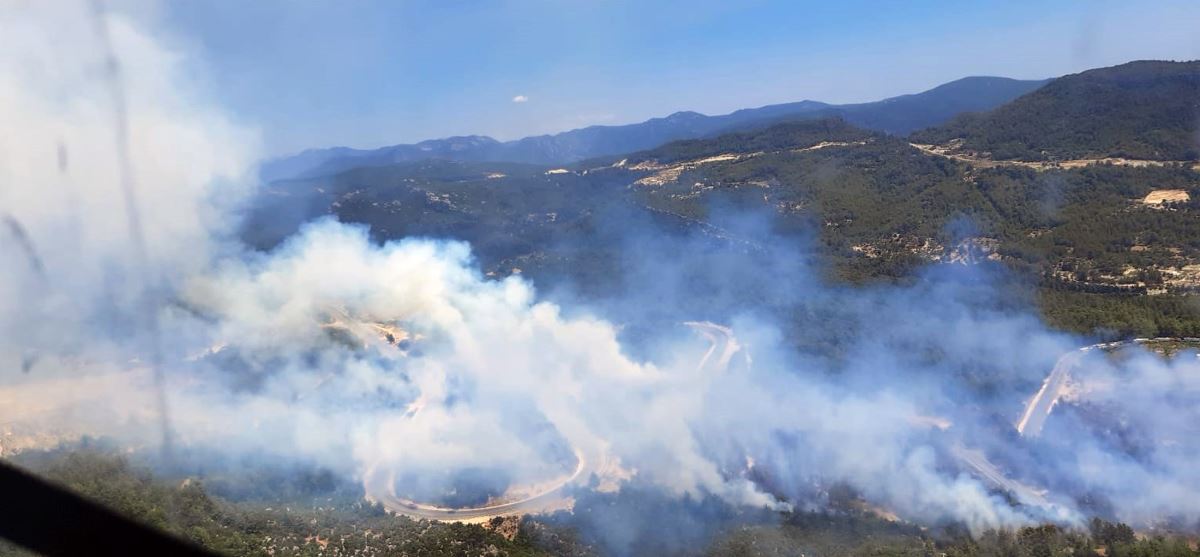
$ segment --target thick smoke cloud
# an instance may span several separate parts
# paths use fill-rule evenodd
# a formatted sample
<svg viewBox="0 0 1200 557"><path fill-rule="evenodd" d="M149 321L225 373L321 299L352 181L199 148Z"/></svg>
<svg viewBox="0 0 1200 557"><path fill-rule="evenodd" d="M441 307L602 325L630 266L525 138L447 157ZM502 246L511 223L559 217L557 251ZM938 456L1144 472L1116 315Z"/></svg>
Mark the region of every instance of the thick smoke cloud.
<svg viewBox="0 0 1200 557"><path fill-rule="evenodd" d="M0 422L15 433L3 441L9 450L22 434L103 435L135 448L154 448L160 433L141 302L154 301L171 426L180 445L231 455L260 455L319 464L358 479L382 469L395 471L402 495L435 499L468 478L486 495L584 472L591 479L573 485L580 490L652 489L676 500L715 498L736 507L814 509L826 505L829 485L849 483L871 502L915 521L956 520L977 529L1047 520L1076 523L1093 510L1075 498L1104 499L1118 518L1140 522L1174 516L1192 525L1200 517L1197 432L1200 371L1193 356L1164 361L1142 353L1120 367L1095 356L1040 441L1020 440L1010 426L1057 357L1084 342L1048 330L1027 306L1009 301L994 268L934 267L907 286L829 286L811 261L753 217L730 227L757 240L730 247L702 236L664 238L647 223L621 222L629 281L612 299L546 298L525 280L484 278L465 244L429 238L374 245L364 229L328 221L313 223L270 253L250 252L228 237L255 153L255 134L196 93L185 76L185 56L120 16L106 16L129 102L130 147L150 270L136 262L114 149L112 100L95 49L95 24L88 12L37 5L34 13L2 14L6 48L0 49L0 122L11 132L0 139L0 203L13 232L0 232L0 357ZM961 456L985 454L1006 477L1046 490L1047 505L1014 505ZM716 346L680 323L689 319L730 325L733 337L712 324L692 325ZM1095 413L1123 416L1114 424L1096 424Z"/></svg>
<svg viewBox="0 0 1200 557"><path fill-rule="evenodd" d="M206 268L220 246L217 240L230 225L228 209L250 191L237 185L256 159L256 133L233 123L221 110L191 94L184 60L126 17L94 15L85 3L18 3L0 13L0 25L5 30L0 57L0 122L7 131L0 140L0 210L10 225L0 236L5 274L0 309L6 317L3 336L24 354L45 347L52 353L109 340L103 335L93 336L91 329L110 330L125 323L123 312L150 287L169 284ZM122 178L115 106L99 24L105 26L120 65L118 87L128 106L128 152L133 162L132 175ZM136 189L146 257L155 264L147 273L136 268L137 258L122 186L127 182ZM1 361L7 366L25 356L6 351Z"/></svg>

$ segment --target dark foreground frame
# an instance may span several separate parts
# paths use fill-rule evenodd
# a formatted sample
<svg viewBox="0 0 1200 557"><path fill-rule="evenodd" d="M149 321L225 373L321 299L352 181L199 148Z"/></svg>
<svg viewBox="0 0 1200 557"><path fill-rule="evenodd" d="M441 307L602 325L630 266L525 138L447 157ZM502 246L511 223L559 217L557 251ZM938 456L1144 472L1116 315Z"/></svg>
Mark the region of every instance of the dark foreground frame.
<svg viewBox="0 0 1200 557"><path fill-rule="evenodd" d="M211 557L215 554L153 528L134 521L98 504L0 461L0 537L31 551L49 556L104 555L198 556Z"/></svg>

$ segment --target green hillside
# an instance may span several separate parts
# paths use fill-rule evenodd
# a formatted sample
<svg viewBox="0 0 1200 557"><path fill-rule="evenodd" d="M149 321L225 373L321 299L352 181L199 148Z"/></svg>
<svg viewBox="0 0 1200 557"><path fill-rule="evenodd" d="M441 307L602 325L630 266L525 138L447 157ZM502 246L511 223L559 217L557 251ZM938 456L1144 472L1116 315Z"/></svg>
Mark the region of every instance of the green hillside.
<svg viewBox="0 0 1200 557"><path fill-rule="evenodd" d="M1134 157L1171 160L1193 156L1199 63L1137 62L1063 77L992 112L965 117L944 128L923 131L910 140L859 129L838 118L806 120L708 138L674 142L650 150L582 162L566 168L519 164L436 160L354 169L329 177L279 182L246 228L257 245L268 248L306 220L323 215L367 225L379 241L415 235L452 238L470 242L485 271L496 277L520 272L548 291L565 286L586 296L611 296L629 286L630 255L645 238L681 242L699 238L710 247L686 248L695 253L750 250L769 258L779 245L806 255L832 284L908 280L931 263L1001 266L1039 297L1047 320L1062 328L1104 336L1200 334L1200 318L1187 301L1200 287L1200 168L1191 162L1149 164L1093 160L1062 164L1003 159ZM938 149L925 144L962 139L958 148ZM729 224L748 215L759 225L748 228Z"/></svg>
<svg viewBox="0 0 1200 557"><path fill-rule="evenodd" d="M961 149L989 154L996 159L1047 160L1111 157L1157 160L1196 160L1200 155L1200 62L1138 61L1117 66L1091 70L1058 78L1045 86L989 112L964 114L944 125L912 134L913 140L924 143L946 144L961 139Z"/></svg>

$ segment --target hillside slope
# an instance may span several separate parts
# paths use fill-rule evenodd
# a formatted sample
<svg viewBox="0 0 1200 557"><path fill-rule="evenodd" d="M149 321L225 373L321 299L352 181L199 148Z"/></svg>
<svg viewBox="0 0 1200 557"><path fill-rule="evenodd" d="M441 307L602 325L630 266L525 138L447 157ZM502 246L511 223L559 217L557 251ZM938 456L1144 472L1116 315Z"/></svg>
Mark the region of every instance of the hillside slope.
<svg viewBox="0 0 1200 557"><path fill-rule="evenodd" d="M984 114L965 114L940 127L921 131L913 135L914 140L924 143L948 145L953 142L962 150L987 153L994 159L1049 160L1114 157L1155 160L1195 160L1200 157L1200 62L1137 61L1113 67L1096 69L1062 77L1035 91Z"/></svg>
<svg viewBox="0 0 1200 557"><path fill-rule="evenodd" d="M850 123L860 127L896 135L907 135L914 131L944 122L960 114L984 111L1000 106L1042 86L1051 80L1021 80L993 77L968 77L941 85L922 93L894 97L877 102L837 106L837 113Z"/></svg>
<svg viewBox="0 0 1200 557"><path fill-rule="evenodd" d="M420 235L468 240L485 271L500 276L520 272L546 288L566 284L583 293L606 293L622 288L629 251L646 238L699 238L707 245L772 253L764 246L785 245L806 251L836 281L905 280L928 263L1001 264L1040 288L1051 306L1046 316L1062 327L1103 334L1200 334L1200 321L1187 316L1185 294L1200 290L1200 176L1191 165L1136 166L1107 164L1073 167L983 166L918 149L902 138L854 127L841 119L815 119L667 144L650 150L582 162L566 168L508 163L432 160L350 170L336 175L276 183L271 202L263 205L247 228L259 246L270 246L307 219L323 215L368 225L377 241ZM738 229L739 214L759 223L748 231ZM288 207L299 209L287 223L282 220ZM1111 296L1103 301L1086 296Z"/></svg>

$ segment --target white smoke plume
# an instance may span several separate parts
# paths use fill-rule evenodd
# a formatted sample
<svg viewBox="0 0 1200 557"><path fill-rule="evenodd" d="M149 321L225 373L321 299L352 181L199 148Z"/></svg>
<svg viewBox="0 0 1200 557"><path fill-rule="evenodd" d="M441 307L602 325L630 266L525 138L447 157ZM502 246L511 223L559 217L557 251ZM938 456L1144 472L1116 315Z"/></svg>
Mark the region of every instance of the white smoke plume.
<svg viewBox="0 0 1200 557"><path fill-rule="evenodd" d="M162 281L169 283L205 269L218 248L217 238L230 227L228 207L250 192L239 186L256 158L256 132L234 124L221 110L190 94L184 60L126 17L93 14L86 3L12 3L0 15L4 35L0 58L0 123L7 131L0 139L0 208L11 225L2 238L5 275L0 309L6 317L4 337L24 353L47 347L104 343L105 336L90 336L87 326L110 330L121 322L90 323L103 302L119 308L140 296L144 287ZM128 106L128 152L134 166L127 180L136 191L146 256L154 264L152 277L133 270L138 263L124 199L115 106L107 62L97 25L105 26L120 65L118 87ZM23 357L6 351L3 360L6 366Z"/></svg>
<svg viewBox="0 0 1200 557"><path fill-rule="evenodd" d="M256 132L229 117L188 82L186 54L120 15L102 15L121 65L120 80L128 105L130 158L150 270L138 269L115 149L113 104L91 12L54 3L29 3L0 15L0 126L0 210L12 225L0 234L0 421L8 451L40 435L109 437L136 448L153 448L159 438L145 327L135 308L144 298L156 302L171 425L181 446L315 462L361 480L381 470L395 472L405 494L436 497L468 471L478 471L490 492L583 474L572 490L614 490L626 485L650 486L672 497L714 497L734 505L775 509L820 507L828 485L845 481L871 501L917 521L957 520L977 529L1050 520L1076 523L1088 512L1071 497L1082 492L1106 498L1118 518L1144 521L1166 516L1200 520L1200 480L1195 471L1200 370L1192 357L1170 363L1145 355L1120 368L1101 363L1077 399L1080 408L1103 407L1130 417L1120 425L1129 437L1152 439L1130 451L1086 422L1082 412L1061 412L1041 443L1025 443L1006 427L1058 356L1081 342L1049 331L1028 312L977 305L978 291L932 272L916 286L847 290L822 285L805 266L753 270L772 299L815 309L803 323L814 332L830 306L861 326L836 333L844 353L838 361L796 350L776 316L752 306L695 317L708 302L685 287L680 267L646 263L655 291L623 301L623 307L674 304L686 294L692 306L669 308L682 319L711 319L731 325L733 336L711 323L695 327L714 338L714 349L683 327L653 335L634 354L604 307L569 307L544 300L527 280L484 278L465 244L427 238L373 245L363 229L328 221L314 223L270 253L251 253L230 236L256 154ZM991 482L953 456L974 451L1003 459L1002 473L1048 490L1050 507L1014 506ZM746 285L729 283L711 299L729 300Z"/></svg>

